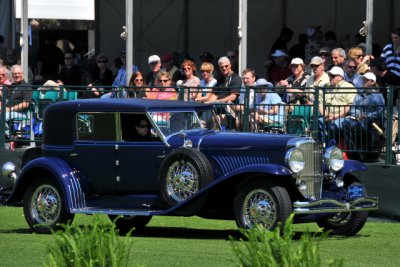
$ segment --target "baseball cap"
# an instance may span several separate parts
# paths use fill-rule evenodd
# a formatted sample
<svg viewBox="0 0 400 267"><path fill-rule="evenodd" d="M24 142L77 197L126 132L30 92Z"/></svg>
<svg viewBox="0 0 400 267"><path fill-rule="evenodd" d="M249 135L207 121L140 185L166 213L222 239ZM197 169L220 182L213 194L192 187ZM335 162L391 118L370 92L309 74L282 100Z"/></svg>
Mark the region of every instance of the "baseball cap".
<svg viewBox="0 0 400 267"><path fill-rule="evenodd" d="M322 54L330 54L331 52L330 48L326 46L322 47L319 51L320 56Z"/></svg>
<svg viewBox="0 0 400 267"><path fill-rule="evenodd" d="M275 50L275 52L270 56L275 57L287 57L288 55L283 51L279 50Z"/></svg>
<svg viewBox="0 0 400 267"><path fill-rule="evenodd" d="M312 58L310 64L311 65L319 65L323 64L323 59L321 58L322 57L316 56Z"/></svg>
<svg viewBox="0 0 400 267"><path fill-rule="evenodd" d="M148 59L148 64L150 64L156 62L160 62L161 60L159 56L157 55L151 55Z"/></svg>
<svg viewBox="0 0 400 267"><path fill-rule="evenodd" d="M342 68L337 66L335 66L331 68L328 72L329 74L334 75L339 75L343 77L344 77L344 72Z"/></svg>
<svg viewBox="0 0 400 267"><path fill-rule="evenodd" d="M367 72L363 75L360 76L363 77L365 79L370 80L374 80L372 81L376 82L376 77L374 73L370 72Z"/></svg>
<svg viewBox="0 0 400 267"><path fill-rule="evenodd" d="M290 65L297 65L304 64L303 60L300 58L293 58L291 61Z"/></svg>

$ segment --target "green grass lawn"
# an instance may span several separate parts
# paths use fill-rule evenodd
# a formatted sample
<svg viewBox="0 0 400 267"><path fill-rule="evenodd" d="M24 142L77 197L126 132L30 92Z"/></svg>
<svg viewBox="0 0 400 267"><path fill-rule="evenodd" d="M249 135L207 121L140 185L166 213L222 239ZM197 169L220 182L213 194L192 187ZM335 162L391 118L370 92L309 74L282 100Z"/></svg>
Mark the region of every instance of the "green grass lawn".
<svg viewBox="0 0 400 267"><path fill-rule="evenodd" d="M236 226L232 221L207 220L196 217L154 217L146 230L139 234L133 236L134 244L132 251L132 266L142 265L151 266L235 266L235 261L229 239L230 235L239 236ZM368 222L361 232L354 237L346 238L330 237L321 243L321 251L322 259L339 258L344 258L345 266L400 266L400 259L398 255L400 248L400 223L376 222ZM39 235L31 233L25 221L21 208L0 207L0 265L5 267L12 266L43 266L47 256L47 247L52 241L52 235ZM295 225L296 232L301 233L308 228L312 231L317 231L318 227L314 224ZM77 215L74 223L83 224L91 223L93 216Z"/></svg>

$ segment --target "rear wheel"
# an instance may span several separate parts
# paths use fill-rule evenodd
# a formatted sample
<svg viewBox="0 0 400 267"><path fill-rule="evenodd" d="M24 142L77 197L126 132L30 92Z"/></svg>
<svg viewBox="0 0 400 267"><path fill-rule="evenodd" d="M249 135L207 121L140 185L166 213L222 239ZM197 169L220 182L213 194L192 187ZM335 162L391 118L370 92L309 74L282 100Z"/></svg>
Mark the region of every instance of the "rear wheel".
<svg viewBox="0 0 400 267"><path fill-rule="evenodd" d="M356 212L342 212L334 214L328 217L324 217L317 221L318 226L322 228L326 231L330 231L330 234L335 235L351 236L357 234L362 228L365 224L367 220L368 216L368 211L358 211ZM362 185L358 182L354 182L350 185Z"/></svg>
<svg viewBox="0 0 400 267"><path fill-rule="evenodd" d="M290 215L292 211L292 206L289 194L285 188L270 181L256 181L258 182L253 182L245 186L236 196L234 204L235 218L237 226L241 228L251 228L258 224L269 230L273 230L279 222L284 223Z"/></svg>
<svg viewBox="0 0 400 267"><path fill-rule="evenodd" d="M74 214L67 212L64 197L57 182L51 177L44 176L37 179L29 186L25 193L23 201L23 208L25 217L28 224L32 230L38 233L51 233L51 231L59 228L61 224L65 224L73 220Z"/></svg>

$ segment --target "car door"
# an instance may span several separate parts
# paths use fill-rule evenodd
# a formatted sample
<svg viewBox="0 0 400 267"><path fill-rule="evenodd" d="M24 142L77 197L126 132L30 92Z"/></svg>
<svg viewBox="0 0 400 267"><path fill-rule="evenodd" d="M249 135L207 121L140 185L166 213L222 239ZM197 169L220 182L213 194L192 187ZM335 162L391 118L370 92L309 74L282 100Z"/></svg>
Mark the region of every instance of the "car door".
<svg viewBox="0 0 400 267"><path fill-rule="evenodd" d="M118 114L113 112L104 113L77 113L77 139L74 143L73 153L74 165L79 172L85 177L87 190L92 193L105 194L114 193L118 182L118 178L116 174L117 170L117 154L118 150L117 133L117 118Z"/></svg>
<svg viewBox="0 0 400 267"><path fill-rule="evenodd" d="M128 114L121 114L121 125L122 139L116 152L118 165L117 168L117 175L119 178L119 182L116 187L116 191L128 193L153 193L157 192L159 188L157 175L160 165L166 154L166 146L157 133L148 119L145 113L134 113ZM136 140L130 141L129 138L124 137L129 135L124 133L126 131L134 131L134 123L140 121L138 117L147 121L151 135L148 140Z"/></svg>

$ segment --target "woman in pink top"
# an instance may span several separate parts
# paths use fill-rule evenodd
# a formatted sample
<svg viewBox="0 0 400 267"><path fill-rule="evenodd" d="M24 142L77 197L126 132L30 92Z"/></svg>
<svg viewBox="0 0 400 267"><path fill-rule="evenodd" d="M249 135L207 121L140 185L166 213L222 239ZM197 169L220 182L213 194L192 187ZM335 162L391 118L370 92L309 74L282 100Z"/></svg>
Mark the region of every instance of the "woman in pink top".
<svg viewBox="0 0 400 267"><path fill-rule="evenodd" d="M177 99L177 95L175 89L170 87L172 82L172 80L168 72L166 71L160 71L157 76L156 85L160 87L154 88L150 91L146 92L146 98L149 99L172 100L176 100Z"/></svg>
<svg viewBox="0 0 400 267"><path fill-rule="evenodd" d="M2 66L0 66L0 100L2 97L2 92L3 90L2 86L5 85L10 85L11 83L12 82L7 79L7 71L6 67Z"/></svg>

